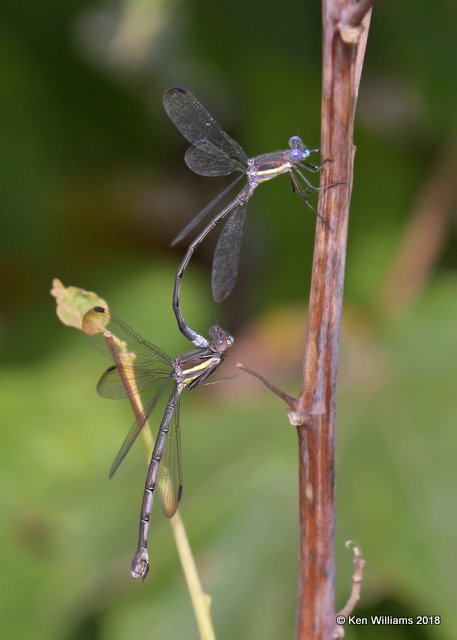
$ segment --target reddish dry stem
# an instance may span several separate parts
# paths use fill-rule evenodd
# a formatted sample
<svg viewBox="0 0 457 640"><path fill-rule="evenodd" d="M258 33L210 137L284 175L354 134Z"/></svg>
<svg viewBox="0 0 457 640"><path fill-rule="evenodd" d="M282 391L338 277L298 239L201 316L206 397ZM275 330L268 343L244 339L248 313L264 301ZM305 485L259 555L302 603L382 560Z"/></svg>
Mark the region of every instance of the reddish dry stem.
<svg viewBox="0 0 457 640"><path fill-rule="evenodd" d="M350 26L354 27L358 26L362 23L363 19L368 12L372 7L374 3L374 0L361 0L355 4L353 4L347 9L343 13L341 23Z"/></svg>
<svg viewBox="0 0 457 640"><path fill-rule="evenodd" d="M346 11L354 9L354 3L347 0L323 0L324 37L323 48L323 86L321 150L323 157L333 160L322 168L322 184L339 184L322 192L319 201L319 212L329 225L317 222L301 392L298 405L303 414L311 416L311 425L298 427L299 457L300 561L298 618L296 637L300 640L328 640L332 635L335 623L334 588L335 565L334 556L335 406L348 219L353 167L353 125L359 78L368 28L361 29L357 40L353 43L343 42L339 28Z"/></svg>

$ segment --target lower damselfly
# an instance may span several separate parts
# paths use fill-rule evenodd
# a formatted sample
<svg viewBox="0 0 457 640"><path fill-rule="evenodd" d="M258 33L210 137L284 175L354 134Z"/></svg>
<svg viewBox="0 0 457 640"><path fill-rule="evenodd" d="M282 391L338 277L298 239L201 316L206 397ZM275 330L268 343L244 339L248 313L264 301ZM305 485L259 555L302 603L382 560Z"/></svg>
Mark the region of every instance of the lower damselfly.
<svg viewBox="0 0 457 640"><path fill-rule="evenodd" d="M300 195L308 206L313 209L307 194L320 190L309 181L304 172L318 173L322 166L309 163L308 158L320 149L309 149L297 135L289 138L289 149L265 154L249 158L238 143L229 136L190 91L181 87L174 87L166 91L163 98L164 107L169 117L181 133L193 145L185 152L185 162L192 171L202 176L224 176L237 172L241 174L196 215L171 243L176 244L193 231L245 176L246 183L234 198L222 209L190 244L176 273L173 300L173 306L180 331L197 346L205 345L205 339L187 326L182 313L180 302L181 280L193 254L206 237L223 219L228 218L216 245L212 270L212 292L214 300L219 302L225 299L233 289L237 276L244 221L248 202L259 185L283 174L289 174L294 191Z"/></svg>
<svg viewBox="0 0 457 640"><path fill-rule="evenodd" d="M182 472L179 421L179 400L183 389L193 389L203 384L224 360L228 349L234 340L229 334L216 325L209 330L210 340L205 348L199 348L172 359L156 346L144 339L105 307L95 306L84 315L82 326L84 332L98 349L115 362L102 375L97 385L99 395L113 399L134 396L148 390L152 395L138 415L114 460L109 475L110 479L122 462L150 416L160 397L168 393L168 399L157 434L146 478L140 514L138 547L131 563L131 576L135 579L145 579L149 569L148 536L154 494L156 490L163 511L169 519L176 513L182 494Z"/></svg>

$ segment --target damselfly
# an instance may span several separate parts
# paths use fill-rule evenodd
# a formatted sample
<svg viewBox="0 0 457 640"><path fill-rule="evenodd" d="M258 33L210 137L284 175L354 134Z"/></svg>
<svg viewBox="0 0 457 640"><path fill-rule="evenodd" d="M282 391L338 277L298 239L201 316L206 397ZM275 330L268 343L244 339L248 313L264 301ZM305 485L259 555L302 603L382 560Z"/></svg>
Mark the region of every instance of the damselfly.
<svg viewBox="0 0 457 640"><path fill-rule="evenodd" d="M187 388L192 389L202 385L224 360L227 350L233 342L233 338L218 326L213 326L210 331L211 340L206 348L199 348L172 359L160 349L144 339L108 310L97 306L88 311L83 318L83 330L97 348L116 363L107 369L98 382L97 391L103 396L109 398L122 398L136 395L148 389L154 395L139 413L135 422L126 437L113 463L109 474L110 479L121 464L163 393L169 393L167 404L160 424L146 478L140 516L138 546L131 564L131 576L136 579L146 577L149 566L147 543L154 493L156 489L162 509L167 517L172 517L176 511L182 494L182 471L179 426L179 401L181 392Z"/></svg>
<svg viewBox="0 0 457 640"><path fill-rule="evenodd" d="M248 202L257 186L282 174L289 173L293 190L301 196L308 206L312 207L308 199L308 193L319 190L305 177L304 170L316 174L321 167L307 162L308 157L320 149L308 149L299 136L292 136L289 141L289 149L265 154L249 158L238 143L229 136L188 89L176 87L166 91L163 98L165 110L177 128L192 145L186 152L185 161L189 168L199 175L210 176L223 176L237 172L241 174L225 189L212 200L183 230L175 239L172 244L179 242L189 234L220 202L245 175L247 181L239 193L222 209L190 244L175 276L173 307L181 332L198 347L204 344L204 338L196 333L186 325L180 306L180 284L185 270L195 250L217 224L229 216L216 244L212 272L212 293L216 301L223 301L233 289L237 275L244 220Z"/></svg>

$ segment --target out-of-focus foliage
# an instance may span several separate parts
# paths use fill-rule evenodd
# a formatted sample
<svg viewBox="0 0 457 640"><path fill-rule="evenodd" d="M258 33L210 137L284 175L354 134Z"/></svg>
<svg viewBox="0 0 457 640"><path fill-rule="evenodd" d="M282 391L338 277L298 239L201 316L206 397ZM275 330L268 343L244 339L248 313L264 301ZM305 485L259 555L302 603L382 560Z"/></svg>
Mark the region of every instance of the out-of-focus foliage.
<svg viewBox="0 0 457 640"><path fill-rule="evenodd" d="M291 134L300 134L312 148L319 144L320 76L320 8L317 2L260 3L164 0L137 2L6 2L2 4L0 51L0 283L1 419L0 628L7 640L134 638L140 634L160 640L197 638L197 631L167 524L156 509L152 528L151 571L145 586L132 584L128 574L145 471L144 454L138 445L112 482L107 481L108 468L132 420L127 402L107 402L95 394L95 383L106 362L87 346L83 336L59 324L49 292L53 278L97 292L138 331L173 355L189 348L177 331L171 308L172 280L184 247L168 248L172 237L226 182L195 176L183 165L185 143L160 106L162 92L169 86L186 83L250 155L283 148ZM453 639L455 635L456 456L457 300L455 199L430 266L405 309L379 295L416 214L418 198L455 133L457 86L451 76L457 56L457 6L451 2L410 1L378 4L373 15L356 124L357 153L349 239L338 418L337 519L337 599L342 605L349 591L352 559L342 543L350 537L360 541L367 563L358 615L442 615L441 626L364 627L348 629L347 638ZM185 396L181 408L185 482L182 510L212 607L218 638L275 639L293 637L297 564L296 459L295 435L284 418L284 408L255 381L239 377ZM182 284L185 317L201 332L217 321L238 337L222 375L232 376L232 363L240 359L296 393L301 352L295 337L303 335L315 220L284 178L260 188L250 204L239 280L233 296L219 308L211 303L209 287L211 242L196 254ZM442 220L442 191L436 191L436 218ZM414 250L419 266L428 246L426 240Z"/></svg>

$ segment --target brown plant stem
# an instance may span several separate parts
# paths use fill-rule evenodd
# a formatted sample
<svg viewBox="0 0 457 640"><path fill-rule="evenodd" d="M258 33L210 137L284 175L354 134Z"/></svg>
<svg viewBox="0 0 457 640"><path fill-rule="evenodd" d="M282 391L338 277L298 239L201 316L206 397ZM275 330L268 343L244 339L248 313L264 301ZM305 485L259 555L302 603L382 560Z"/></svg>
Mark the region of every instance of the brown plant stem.
<svg viewBox="0 0 457 640"><path fill-rule="evenodd" d="M335 409L338 362L349 207L353 172L353 123L361 69L368 30L369 16L361 14L356 21L351 17L351 32L347 33L348 13L359 5L349 0L323 0L323 79L321 157L333 160L324 164L321 184L335 184L333 188L323 190L320 195L318 209L320 215L329 225L317 221L301 391L298 406L302 414L311 416L311 424L298 426L299 462L300 558L297 628L296 637L300 640L330 640L335 627L334 582L335 573L334 540Z"/></svg>
<svg viewBox="0 0 457 640"><path fill-rule="evenodd" d="M347 25L355 27L360 26L364 18L368 12L372 7L374 3L374 0L360 0L357 2L349 4L346 9L343 10L341 23Z"/></svg>

